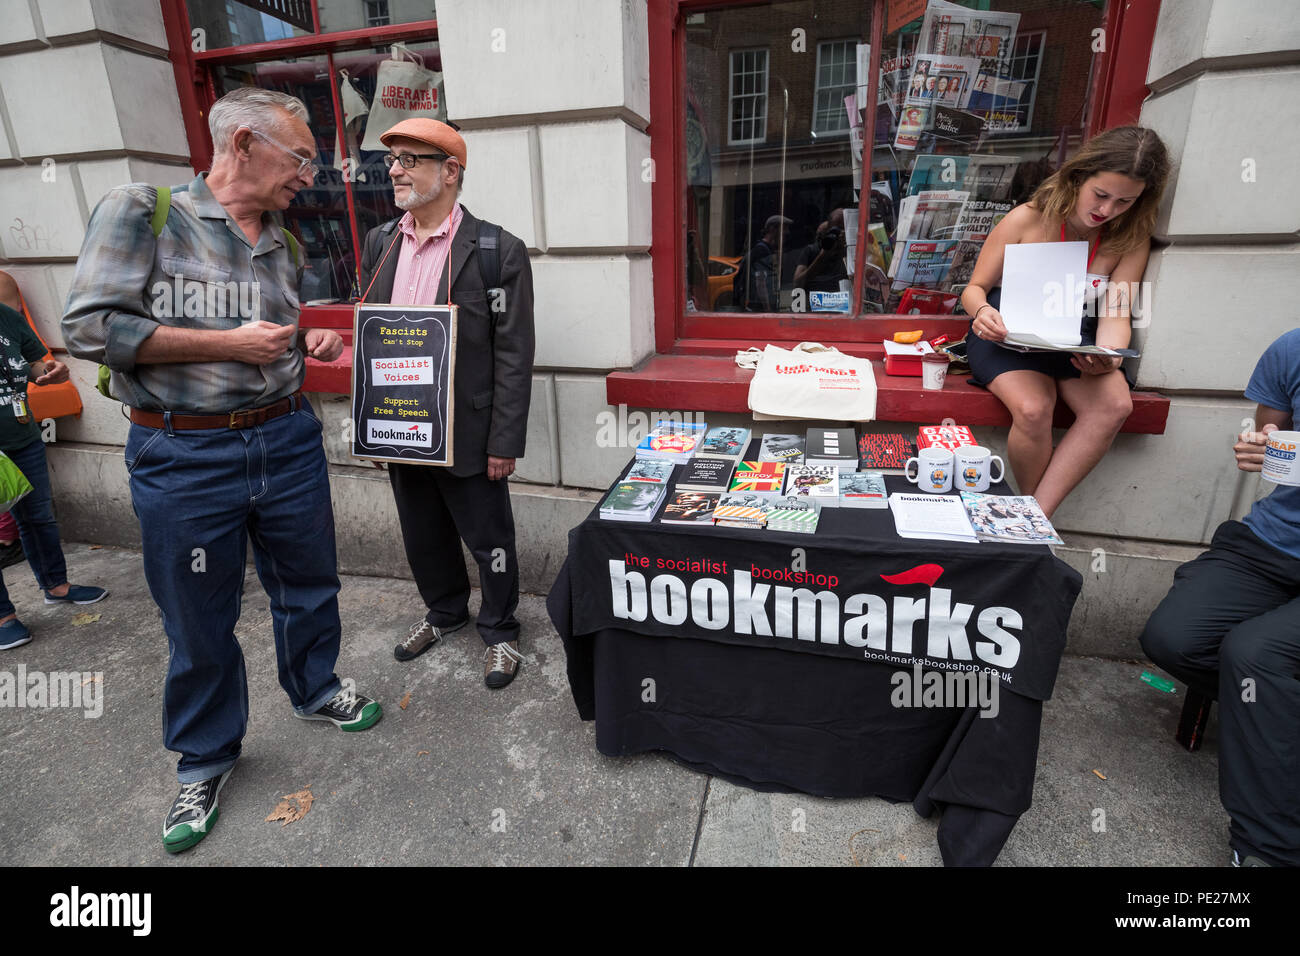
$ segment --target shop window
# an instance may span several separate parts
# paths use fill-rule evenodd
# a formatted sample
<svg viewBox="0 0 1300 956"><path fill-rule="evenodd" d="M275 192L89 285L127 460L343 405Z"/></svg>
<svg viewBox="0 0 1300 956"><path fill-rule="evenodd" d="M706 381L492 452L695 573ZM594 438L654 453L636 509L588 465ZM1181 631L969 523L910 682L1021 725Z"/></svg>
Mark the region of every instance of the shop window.
<svg viewBox="0 0 1300 956"><path fill-rule="evenodd" d="M373 3L314 3L309 0L217 0L163 0L164 15L173 36L192 36L194 30L204 29L209 48L176 50L190 62L188 72L201 78L198 89L181 85L194 166L201 170L210 164L211 146L206 127L206 112L212 101L236 88L251 85L295 95L308 107L308 122L316 138L318 171L312 187L301 191L283 215L284 224L298 240L306 263L299 297L324 324L349 325L347 302L359 292L357 285L359 243L369 229L396 216L382 145L367 138L369 120L375 108L379 65L395 56L391 43L402 43L402 56L433 72L441 69L434 22L410 19L433 14L433 2ZM381 17L398 22L384 26L368 22Z"/></svg>
<svg viewBox="0 0 1300 956"><path fill-rule="evenodd" d="M987 233L1013 205L1028 199L1036 185L1080 146L1089 122L1097 36L1104 23L1106 3L1071 0L986 0L970 6L931 0L903 23L891 22L894 4L833 0L791 0L677 12L684 45L683 149L685 286L678 336L813 338L812 321L918 313L952 314ZM878 69L869 76L874 14ZM761 317L805 312L799 323ZM737 311L751 314L728 325L722 318ZM875 103L860 102L874 89Z"/></svg>
<svg viewBox="0 0 1300 956"><path fill-rule="evenodd" d="M201 30L201 49L211 50L386 26L428 22L436 19L434 0L186 0L183 4L190 28ZM164 10L171 0L163 0Z"/></svg>

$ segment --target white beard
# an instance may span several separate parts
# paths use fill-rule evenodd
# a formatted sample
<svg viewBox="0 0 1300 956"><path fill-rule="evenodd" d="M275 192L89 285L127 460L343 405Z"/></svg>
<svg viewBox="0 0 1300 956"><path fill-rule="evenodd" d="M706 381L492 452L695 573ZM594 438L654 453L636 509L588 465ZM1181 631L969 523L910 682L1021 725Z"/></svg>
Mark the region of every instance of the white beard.
<svg viewBox="0 0 1300 956"><path fill-rule="evenodd" d="M426 194L418 192L412 184L408 189L408 193L404 199L399 199L395 197L394 202L399 209L408 210L430 203L440 194L437 188Z"/></svg>

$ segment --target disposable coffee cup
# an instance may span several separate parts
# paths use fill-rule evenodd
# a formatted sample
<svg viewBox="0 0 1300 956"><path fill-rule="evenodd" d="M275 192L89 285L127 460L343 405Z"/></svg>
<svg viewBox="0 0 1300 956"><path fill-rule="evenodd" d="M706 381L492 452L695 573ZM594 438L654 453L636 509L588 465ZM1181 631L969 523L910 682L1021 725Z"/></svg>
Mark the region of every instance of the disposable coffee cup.
<svg viewBox="0 0 1300 956"><path fill-rule="evenodd" d="M944 353L928 353L922 356L923 388L930 390L939 390L943 389L950 358Z"/></svg>
<svg viewBox="0 0 1300 956"><path fill-rule="evenodd" d="M1300 487L1300 431L1279 431L1271 432L1266 438L1264 459L1262 467L1262 477L1277 484Z"/></svg>

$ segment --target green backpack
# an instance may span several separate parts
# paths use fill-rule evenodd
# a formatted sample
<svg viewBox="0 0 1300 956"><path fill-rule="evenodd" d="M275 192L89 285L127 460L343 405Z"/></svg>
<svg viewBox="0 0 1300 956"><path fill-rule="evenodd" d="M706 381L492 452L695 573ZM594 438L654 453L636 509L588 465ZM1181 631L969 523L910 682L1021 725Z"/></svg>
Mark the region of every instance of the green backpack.
<svg viewBox="0 0 1300 956"><path fill-rule="evenodd" d="M150 223L152 232L156 240L161 235L170 211L172 187L158 187L155 207ZM108 366L101 364L98 369L96 388L105 397L116 400L110 391L111 371ZM283 225L281 228L294 264L299 263L299 246L297 240Z"/></svg>

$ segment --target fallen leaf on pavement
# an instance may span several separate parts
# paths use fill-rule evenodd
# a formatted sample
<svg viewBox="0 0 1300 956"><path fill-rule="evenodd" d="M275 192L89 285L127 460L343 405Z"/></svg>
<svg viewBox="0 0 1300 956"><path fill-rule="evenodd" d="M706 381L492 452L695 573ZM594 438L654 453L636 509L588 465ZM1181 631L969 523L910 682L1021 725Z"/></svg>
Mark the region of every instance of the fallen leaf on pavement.
<svg viewBox="0 0 1300 956"><path fill-rule="evenodd" d="M430 754L430 752L426 750L422 750L417 752L417 756L428 755Z"/></svg>
<svg viewBox="0 0 1300 956"><path fill-rule="evenodd" d="M103 615L98 613L92 615L85 612L75 614L71 622L73 626L82 626L99 621Z"/></svg>
<svg viewBox="0 0 1300 956"><path fill-rule="evenodd" d="M84 687L90 684L97 683L100 679L100 675L94 675L89 678L81 682L81 686Z"/></svg>
<svg viewBox="0 0 1300 956"><path fill-rule="evenodd" d="M288 795L283 795L273 811L265 818L265 822L280 821L282 826L301 819L307 814L312 805L314 799L309 786L299 791Z"/></svg>
<svg viewBox="0 0 1300 956"><path fill-rule="evenodd" d="M1095 769L1091 771L1098 777L1104 781L1108 778L1098 770Z"/></svg>
<svg viewBox="0 0 1300 956"><path fill-rule="evenodd" d="M91 550L97 550L102 548L104 546L100 545L90 545L89 548Z"/></svg>
<svg viewBox="0 0 1300 956"><path fill-rule="evenodd" d="M399 709L404 711L410 703L412 692L408 691L401 699L399 703Z"/></svg>

